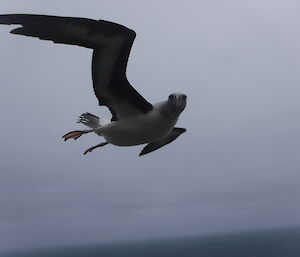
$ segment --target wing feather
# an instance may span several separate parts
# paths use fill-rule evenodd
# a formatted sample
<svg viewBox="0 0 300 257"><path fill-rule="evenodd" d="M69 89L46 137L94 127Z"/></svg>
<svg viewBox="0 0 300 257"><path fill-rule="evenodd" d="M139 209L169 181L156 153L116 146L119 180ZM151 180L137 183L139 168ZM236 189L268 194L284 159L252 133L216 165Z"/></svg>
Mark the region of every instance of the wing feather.
<svg viewBox="0 0 300 257"><path fill-rule="evenodd" d="M147 154L156 150L172 142L179 137L182 133L186 132L186 129L184 128L179 128L175 127L170 133L168 136L158 141L150 143L145 146L141 152L139 156L141 156Z"/></svg>
<svg viewBox="0 0 300 257"><path fill-rule="evenodd" d="M88 48L94 49L92 66L93 84L94 91L100 105L106 105L110 110L113 116L112 120L122 119L134 115L148 112L152 109L152 105L145 100L129 83L126 76L126 70L128 59L132 45L136 35L134 31L122 25L107 21L82 18L65 17L41 15L19 14L11 14L7 15L0 15L0 24L12 25L21 25L21 27L12 30L10 33L34 37L44 40L50 40L56 43L60 43L80 46Z"/></svg>

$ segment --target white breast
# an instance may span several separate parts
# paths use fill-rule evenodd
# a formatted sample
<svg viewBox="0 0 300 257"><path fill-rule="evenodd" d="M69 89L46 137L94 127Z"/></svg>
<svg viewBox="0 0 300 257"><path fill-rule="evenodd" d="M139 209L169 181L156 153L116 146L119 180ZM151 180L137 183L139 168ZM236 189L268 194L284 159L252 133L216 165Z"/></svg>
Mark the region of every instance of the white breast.
<svg viewBox="0 0 300 257"><path fill-rule="evenodd" d="M134 116L130 118L124 119L110 123L110 124L104 127L99 131L108 142L115 145L122 146L129 146L143 144L156 141L167 136L176 124L178 117L174 118L168 118L164 116L155 108L148 114Z"/></svg>

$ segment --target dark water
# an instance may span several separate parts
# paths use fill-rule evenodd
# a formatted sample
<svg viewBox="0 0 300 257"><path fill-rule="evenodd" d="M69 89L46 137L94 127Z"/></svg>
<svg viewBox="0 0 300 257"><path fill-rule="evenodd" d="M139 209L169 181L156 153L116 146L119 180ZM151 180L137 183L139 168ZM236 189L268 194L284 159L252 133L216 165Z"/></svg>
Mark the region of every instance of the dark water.
<svg viewBox="0 0 300 257"><path fill-rule="evenodd" d="M195 237L176 239L150 241L131 243L105 245L93 246L60 248L6 253L0 254L0 257L300 257L300 229L285 229L281 230L263 231L231 234L214 236L200 237Z"/></svg>

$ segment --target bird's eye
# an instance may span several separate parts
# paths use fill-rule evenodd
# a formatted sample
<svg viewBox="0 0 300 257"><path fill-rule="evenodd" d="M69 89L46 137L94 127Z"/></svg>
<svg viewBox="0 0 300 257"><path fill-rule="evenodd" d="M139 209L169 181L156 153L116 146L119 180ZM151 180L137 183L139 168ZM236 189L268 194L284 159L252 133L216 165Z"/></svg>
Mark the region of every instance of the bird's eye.
<svg viewBox="0 0 300 257"><path fill-rule="evenodd" d="M170 100L174 99L174 95L172 93L169 97L169 101Z"/></svg>

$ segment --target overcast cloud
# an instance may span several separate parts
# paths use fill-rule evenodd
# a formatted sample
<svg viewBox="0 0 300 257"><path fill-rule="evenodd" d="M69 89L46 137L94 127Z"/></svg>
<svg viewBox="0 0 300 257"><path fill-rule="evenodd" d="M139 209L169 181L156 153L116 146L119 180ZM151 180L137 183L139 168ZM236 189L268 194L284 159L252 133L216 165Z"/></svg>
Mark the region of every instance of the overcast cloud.
<svg viewBox="0 0 300 257"><path fill-rule="evenodd" d="M179 91L188 95L188 105L177 124L189 130L172 144L142 158L137 156L142 146L127 148L108 146L83 157L83 151L101 141L96 135L87 135L76 141L65 142L60 138L64 133L81 127L75 123L78 116L85 111L109 117L109 112L98 108L92 89L90 72L91 50L68 46L9 34L10 27L0 26L0 105L1 111L0 156L0 250L16 248L49 246L63 244L82 244L211 233L250 229L300 225L299 185L300 181L300 121L299 116L300 68L300 2L291 0L199 1L140 1L136 0L88 1L33 1L1 0L1 13L33 13L85 17L110 20L132 28L138 33L129 61L128 79L145 98L154 103L166 99L170 93Z"/></svg>

